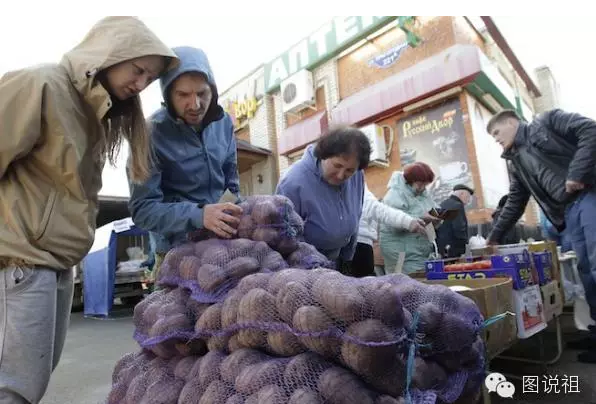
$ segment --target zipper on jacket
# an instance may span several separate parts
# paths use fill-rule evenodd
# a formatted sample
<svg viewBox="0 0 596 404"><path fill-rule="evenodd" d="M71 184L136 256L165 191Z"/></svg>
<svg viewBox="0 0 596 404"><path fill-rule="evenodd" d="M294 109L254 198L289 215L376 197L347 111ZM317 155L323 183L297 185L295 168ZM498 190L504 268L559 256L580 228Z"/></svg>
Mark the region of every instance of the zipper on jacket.
<svg viewBox="0 0 596 404"><path fill-rule="evenodd" d="M205 161L207 167L208 183L208 192L212 199L213 198L212 189L212 180L211 165L209 159L208 152L206 146L204 142L203 135L204 131L202 129L200 132L196 130L192 127L191 129L197 137L198 135L199 141L203 150L204 161Z"/></svg>

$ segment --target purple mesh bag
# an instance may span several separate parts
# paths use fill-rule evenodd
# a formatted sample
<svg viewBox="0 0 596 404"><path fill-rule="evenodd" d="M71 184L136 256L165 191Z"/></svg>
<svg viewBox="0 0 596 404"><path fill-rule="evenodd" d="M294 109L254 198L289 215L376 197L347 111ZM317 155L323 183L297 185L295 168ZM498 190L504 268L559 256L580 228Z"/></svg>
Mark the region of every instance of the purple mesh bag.
<svg viewBox="0 0 596 404"><path fill-rule="evenodd" d="M119 373L114 372L114 381L107 404L149 403L170 404L283 404L342 404L347 403L370 404L405 404L404 397L392 397L374 390L355 374L313 353L305 353L286 358L276 358L256 350L240 349L230 354L217 351L212 351L203 356L192 356L168 360L148 357L144 359L125 363ZM412 404L436 404L434 393L412 390L410 396ZM125 370L129 376L125 381L121 376ZM118 367L126 357L119 362Z"/></svg>
<svg viewBox="0 0 596 404"><path fill-rule="evenodd" d="M298 243L303 234L304 226L303 220L297 213L291 200L281 195L257 195L248 197L239 205L243 210L237 230L237 237L258 241L266 242L270 247L285 256L298 249ZM200 229L188 234L188 240L195 242L218 237L214 233L205 229Z"/></svg>
<svg viewBox="0 0 596 404"><path fill-rule="evenodd" d="M313 246L304 242L299 242L298 247L295 251L288 255L286 259L289 267L294 268L310 269L319 268L326 268L335 269L335 263L327 259L327 257L322 254Z"/></svg>
<svg viewBox="0 0 596 404"><path fill-rule="evenodd" d="M214 303L222 300L225 296L244 276L258 272L274 272L287 267L287 264L279 253L270 248L265 242L245 239L222 240L218 239L211 239L193 243L185 244L174 248L168 252L160 268L156 282L159 286L178 287L189 289L192 293L192 298L201 303Z"/></svg>
<svg viewBox="0 0 596 404"><path fill-rule="evenodd" d="M378 278L357 279L345 276L333 270L323 268L308 270L291 268L274 273L264 273L247 276L225 299L208 310L209 318L197 320L194 337L209 341L212 347L233 352L243 348L257 349L281 357L289 357L308 352L314 352L353 371L378 391L394 396L404 393L405 384L396 383L396 380L412 379L409 389L429 392L449 403L458 397L467 381L468 372L477 370L484 352L474 349L474 345L459 345L459 355L467 354L470 358L452 364L451 368L445 369L431 357L421 355L424 350L433 351L421 344L435 341L424 333L431 324L422 323L423 314L403 309L399 286ZM461 340L478 339L478 329L469 330L462 326L468 319L453 323L464 332L471 332L474 336L460 335ZM456 292L441 290L445 301L458 298L448 295ZM407 303L411 310L418 310L418 305ZM428 289L427 294L435 293L435 289ZM427 378L426 374L433 374L435 378Z"/></svg>
<svg viewBox="0 0 596 404"><path fill-rule="evenodd" d="M169 358L179 355L187 355L205 353L207 348L204 342L193 338L196 318L200 313L199 304L190 304L189 291L181 288L176 289L162 289L152 293L135 306L133 320L135 327L133 338L138 342L141 347L150 350L154 354L163 358Z"/></svg>
<svg viewBox="0 0 596 404"><path fill-rule="evenodd" d="M176 376L175 371L178 365L182 361L181 358L165 359L157 357L145 351L125 355L117 364L113 374L113 384L107 400L107 404L176 404L185 383L184 379Z"/></svg>

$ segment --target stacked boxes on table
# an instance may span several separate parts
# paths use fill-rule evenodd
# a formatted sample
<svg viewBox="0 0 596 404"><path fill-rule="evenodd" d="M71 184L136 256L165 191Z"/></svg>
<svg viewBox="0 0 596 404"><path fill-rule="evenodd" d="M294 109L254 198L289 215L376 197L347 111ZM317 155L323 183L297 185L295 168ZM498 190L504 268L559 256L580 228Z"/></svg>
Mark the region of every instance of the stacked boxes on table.
<svg viewBox="0 0 596 404"><path fill-rule="evenodd" d="M502 246L499 250L500 255L493 255L487 258L483 257L467 257L457 261L435 260L426 262L426 277L430 280L456 280L509 277L512 281L512 301L516 311L518 334L518 338L528 338L547 327L547 321L560 314L562 307L561 297L550 251L538 250L530 253L527 244Z"/></svg>
<svg viewBox="0 0 596 404"><path fill-rule="evenodd" d="M463 262L451 260L435 260L426 262L426 277L430 280L447 280L470 279L499 278L506 277L513 279L513 288L517 290L523 289L536 283L536 277L533 275L529 252L525 252L513 253L505 255L494 255L487 259L472 258L468 257Z"/></svg>

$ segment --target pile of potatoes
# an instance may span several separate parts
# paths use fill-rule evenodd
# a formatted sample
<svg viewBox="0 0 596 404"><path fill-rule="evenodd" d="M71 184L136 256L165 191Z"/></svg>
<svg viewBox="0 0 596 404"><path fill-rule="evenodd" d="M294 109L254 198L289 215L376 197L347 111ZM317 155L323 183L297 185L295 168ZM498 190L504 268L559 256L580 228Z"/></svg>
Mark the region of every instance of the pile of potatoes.
<svg viewBox="0 0 596 404"><path fill-rule="evenodd" d="M483 318L473 301L442 286L427 285L401 274L355 279L328 268L332 264L313 247L303 242L290 243L268 239L256 240L266 227L252 228L245 218L243 237L231 240L209 239L179 246L168 253L159 273L158 284L162 287L137 305L134 312L135 339L144 351L123 357L115 367L109 403L223 403L354 403L388 404L403 403L409 352L413 339L418 343L411 378L411 393L422 403L455 403L459 396L476 395L482 382L484 359L484 345L480 335ZM260 217L260 223L278 221L278 207L289 203L283 199L257 197L246 202L244 218Z"/></svg>
<svg viewBox="0 0 596 404"><path fill-rule="evenodd" d="M416 338L422 345L415 360L411 386L420 390L431 390L451 384L450 376L464 369L474 371L482 367L484 347L478 330L467 329L471 318L478 314L477 306L464 320L459 317L461 308L474 309L466 299L446 288L439 289L411 280L398 281L400 276L354 279L330 269L320 268L309 270L290 268L274 272L259 272L244 276L222 301L214 303L201 303L192 299L184 289L161 290L151 295L135 308L136 337L140 344L162 358L181 356L202 355L208 352L233 352L249 348L281 358L288 358L307 353L313 353L344 367L360 377L376 391L396 397L402 394L406 384L394 382L406 378L407 355L414 324L413 313L417 313ZM459 348L451 350L438 350L432 345L439 341L460 340ZM444 335L452 329L457 330L457 335Z"/></svg>
<svg viewBox="0 0 596 404"><path fill-rule="evenodd" d="M208 308L197 321L195 331L198 336L214 335L214 330L221 330L218 336L209 338L210 348L231 352L245 348L257 349L279 357L291 357L308 352L315 353L345 366L364 378L374 387L395 396L401 394L404 386L394 382L396 377L404 377L405 362L401 354L404 348L406 334L405 329L411 321L411 315L405 313L392 284L374 282L374 278L359 280L347 277L333 270L320 268L308 270L290 268L274 273L260 273L247 276L231 291L223 302L215 304Z"/></svg>
<svg viewBox="0 0 596 404"><path fill-rule="evenodd" d="M290 358L276 358L259 351L250 349L239 349L230 354L219 351L211 351L204 355L165 360L144 352L126 355L116 365L113 375L113 386L108 399L108 404L293 404L346 404L350 403L369 404L405 404L405 399L392 397L371 390L364 382L351 372L313 353L303 353Z"/></svg>
<svg viewBox="0 0 596 404"><path fill-rule="evenodd" d="M169 251L164 259L158 274L157 284L161 286L176 287L180 286L190 289L197 300L210 303L217 301L239 282L244 276L258 272L274 272L287 267L287 263L279 253L269 247L265 242L242 239L223 240L217 239L210 239L198 242L184 244Z"/></svg>
<svg viewBox="0 0 596 404"><path fill-rule="evenodd" d="M239 205L243 210L235 237L265 242L272 248L285 256L295 251L298 247L299 240L303 234L304 228L304 222L297 212L291 200L282 195L257 195L249 196ZM200 229L187 234L188 241L196 242L218 237L214 233L205 229Z"/></svg>

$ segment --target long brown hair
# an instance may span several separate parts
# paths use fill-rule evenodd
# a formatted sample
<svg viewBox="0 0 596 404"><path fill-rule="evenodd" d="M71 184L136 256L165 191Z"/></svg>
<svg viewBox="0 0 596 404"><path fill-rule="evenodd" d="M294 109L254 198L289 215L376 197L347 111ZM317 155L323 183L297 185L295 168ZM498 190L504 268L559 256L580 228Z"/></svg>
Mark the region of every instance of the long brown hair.
<svg viewBox="0 0 596 404"><path fill-rule="evenodd" d="M142 183L148 179L151 171L152 164L150 134L146 125L142 110L140 97L138 95L123 101L112 98L113 105L104 119L103 123L105 134L102 150L107 154L109 162L114 166L123 141L121 140L126 139L130 147L130 154L127 163L127 170L132 181L136 183Z"/></svg>

